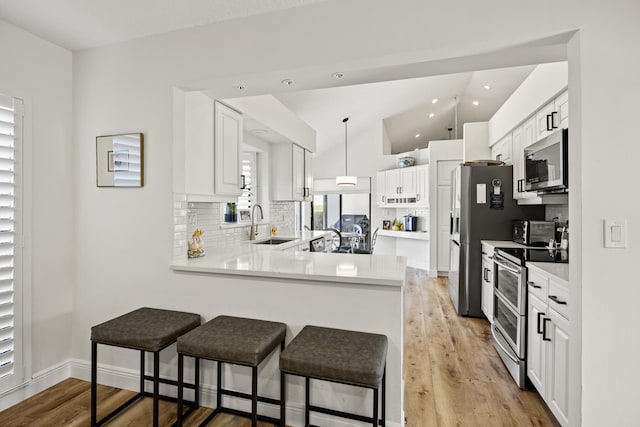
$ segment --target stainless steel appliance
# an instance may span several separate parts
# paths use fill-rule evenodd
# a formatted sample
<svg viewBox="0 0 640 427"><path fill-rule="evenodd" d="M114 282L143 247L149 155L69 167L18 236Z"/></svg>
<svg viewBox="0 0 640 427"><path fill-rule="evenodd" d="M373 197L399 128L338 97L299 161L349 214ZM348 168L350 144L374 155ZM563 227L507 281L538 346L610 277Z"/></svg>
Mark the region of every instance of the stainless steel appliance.
<svg viewBox="0 0 640 427"><path fill-rule="evenodd" d="M568 190L568 129L562 129L535 143L525 149L525 168L524 191L550 192L560 192Z"/></svg>
<svg viewBox="0 0 640 427"><path fill-rule="evenodd" d="M408 215L404 217L404 230L407 231L418 231L418 216Z"/></svg>
<svg viewBox="0 0 640 427"><path fill-rule="evenodd" d="M568 263L568 252L564 250L550 250L538 248L496 248L493 256L494 266L494 322L491 326L494 346L508 370L520 388L526 388L526 336L527 314L527 270L526 261Z"/></svg>
<svg viewBox="0 0 640 427"><path fill-rule="evenodd" d="M553 221L518 220L517 220L513 220L513 232L512 241L528 246L548 246L550 240L556 238L556 223Z"/></svg>
<svg viewBox="0 0 640 427"><path fill-rule="evenodd" d="M520 388L524 388L526 380L526 298L527 294L526 281L526 268L507 257L497 248L494 254L494 321L492 328L493 341L496 349L508 370Z"/></svg>
<svg viewBox="0 0 640 427"><path fill-rule="evenodd" d="M544 206L520 206L513 198L512 166L492 166L463 164L452 171L452 191L450 227L450 241L449 296L458 315L483 317L481 306L482 273L481 240L510 240L512 236L512 220L525 218L536 219L544 219Z"/></svg>

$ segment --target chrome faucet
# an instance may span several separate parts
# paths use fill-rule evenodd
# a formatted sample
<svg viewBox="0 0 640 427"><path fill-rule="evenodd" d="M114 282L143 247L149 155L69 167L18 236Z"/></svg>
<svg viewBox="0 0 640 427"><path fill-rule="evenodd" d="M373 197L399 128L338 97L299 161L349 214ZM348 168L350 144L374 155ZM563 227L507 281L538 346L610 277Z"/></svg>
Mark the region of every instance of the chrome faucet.
<svg viewBox="0 0 640 427"><path fill-rule="evenodd" d="M261 217L260 219L263 220L264 218L262 207L258 204L254 204L252 210L251 218L252 220L251 224L249 240L255 240L256 237L258 233L257 228L255 224L255 208L259 208L260 213Z"/></svg>

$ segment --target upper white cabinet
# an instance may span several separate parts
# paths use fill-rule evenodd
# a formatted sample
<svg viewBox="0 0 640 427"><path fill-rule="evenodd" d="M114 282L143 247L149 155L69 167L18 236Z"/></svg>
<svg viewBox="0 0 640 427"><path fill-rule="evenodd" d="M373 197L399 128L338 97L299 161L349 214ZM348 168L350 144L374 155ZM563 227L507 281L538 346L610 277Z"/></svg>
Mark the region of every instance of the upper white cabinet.
<svg viewBox="0 0 640 427"><path fill-rule="evenodd" d="M240 147L242 143L242 114L198 92L186 93L185 100L185 161L184 188L189 201L209 202L231 200L241 194L240 161Z"/></svg>
<svg viewBox="0 0 640 427"><path fill-rule="evenodd" d="M512 164L512 137L511 132L491 147L491 153L494 160L502 161L506 164Z"/></svg>
<svg viewBox="0 0 640 427"><path fill-rule="evenodd" d="M273 144L272 151L272 163L271 196L272 200L287 201L299 201L310 200L312 192L313 179L312 170L312 160L311 153L296 144L290 143Z"/></svg>
<svg viewBox="0 0 640 427"><path fill-rule="evenodd" d="M536 119L536 137L534 142L545 137L561 128L568 128L568 91L565 91L539 110L535 115Z"/></svg>
<svg viewBox="0 0 640 427"><path fill-rule="evenodd" d="M241 192L240 149L242 144L243 132L243 124L242 115L236 111L219 102L215 102L215 159L214 163L215 177L215 193L219 195L232 196L239 196Z"/></svg>
<svg viewBox="0 0 640 427"><path fill-rule="evenodd" d="M525 162L524 149L525 137L527 130L524 125L516 128L512 133L512 153L513 175L513 195L514 199L519 200L537 201L539 198L536 192L526 192L524 187L525 179Z"/></svg>
<svg viewBox="0 0 640 427"><path fill-rule="evenodd" d="M535 115L534 115L523 123L522 127L523 139L523 149L531 145L536 142L537 132L536 123L536 119Z"/></svg>
<svg viewBox="0 0 640 427"><path fill-rule="evenodd" d="M376 199L379 206L386 207L402 205L407 206L428 206L428 165L421 165L419 166L395 169L377 172L377 194Z"/></svg>

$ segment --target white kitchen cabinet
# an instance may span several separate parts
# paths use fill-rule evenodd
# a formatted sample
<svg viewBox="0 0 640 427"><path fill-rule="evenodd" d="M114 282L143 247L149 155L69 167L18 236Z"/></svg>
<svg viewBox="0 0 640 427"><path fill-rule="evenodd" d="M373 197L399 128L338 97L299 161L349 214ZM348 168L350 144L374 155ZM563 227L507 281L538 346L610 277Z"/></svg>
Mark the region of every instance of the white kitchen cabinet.
<svg viewBox="0 0 640 427"><path fill-rule="evenodd" d="M536 119L535 115L524 122L522 126L523 140L523 149L531 145L536 142L537 134Z"/></svg>
<svg viewBox="0 0 640 427"><path fill-rule="evenodd" d="M554 415L555 415L561 425L569 425L568 415L569 365L569 321L550 308L549 313L550 324L549 333L551 340L549 343L549 361L547 395L546 401Z"/></svg>
<svg viewBox="0 0 640 427"><path fill-rule="evenodd" d="M568 128L569 113L568 106L568 90L559 95L553 100L536 112L536 127L537 129L535 141L539 140L547 136L561 128Z"/></svg>
<svg viewBox="0 0 640 427"><path fill-rule="evenodd" d="M233 201L241 194L240 149L242 142L242 115L236 111L218 102L199 92L192 92L185 95L185 192L189 201L203 202L226 201Z"/></svg>
<svg viewBox="0 0 640 427"><path fill-rule="evenodd" d="M502 161L506 164L512 164L512 137L511 132L491 147L491 151L492 159Z"/></svg>
<svg viewBox="0 0 640 427"><path fill-rule="evenodd" d="M215 193L219 195L232 196L239 196L241 192L240 148L242 144L243 132L243 124L242 115L236 111L219 102L215 102Z"/></svg>
<svg viewBox="0 0 640 427"><path fill-rule="evenodd" d="M416 166L416 204L420 206L428 206L429 202L429 166L427 165Z"/></svg>
<svg viewBox="0 0 640 427"><path fill-rule="evenodd" d="M400 205L403 207L424 206L428 206L428 165L419 166L395 169L377 172L377 195L376 199L379 206L384 207L396 207Z"/></svg>
<svg viewBox="0 0 640 427"><path fill-rule="evenodd" d="M568 91L566 91L561 94L555 99L555 110L557 113L557 117L559 121L557 124L558 127L564 129L568 129L569 125L569 100Z"/></svg>
<svg viewBox="0 0 640 427"><path fill-rule="evenodd" d="M525 167L526 167L524 151L524 142L525 130L524 125L516 128L512 133L512 153L513 175L513 196L515 200L521 201L525 200L531 204L534 200L539 201L539 198L536 192L529 192L525 191Z"/></svg>
<svg viewBox="0 0 640 427"><path fill-rule="evenodd" d="M527 375L560 424L564 426L569 425L569 415L568 411L569 391L568 379L569 369L569 325L568 312L569 298L568 285L552 276L538 269L533 269L527 264L529 274L527 282L528 287L527 348Z"/></svg>
<svg viewBox="0 0 640 427"><path fill-rule="evenodd" d="M494 264L492 259L494 248L491 246L484 243L481 245L482 251L482 278L481 309L491 324L493 321L493 299L494 293L493 284Z"/></svg>
<svg viewBox="0 0 640 427"><path fill-rule="evenodd" d="M546 399L546 371L547 347L542 335L542 324L544 319L547 314L547 303L538 298L530 291L528 297L527 326L527 371L528 378L537 390L543 399Z"/></svg>
<svg viewBox="0 0 640 427"><path fill-rule="evenodd" d="M437 221L438 225L437 246L437 268L438 272L448 272L450 267L450 224L451 188L448 186L438 186L437 203Z"/></svg>
<svg viewBox="0 0 640 427"><path fill-rule="evenodd" d="M376 201L378 206L385 207L386 205L386 171L378 171L376 177Z"/></svg>
<svg viewBox="0 0 640 427"><path fill-rule="evenodd" d="M272 154L271 159L272 163L271 196L272 200L283 201L299 201L310 200L311 194L311 188L313 179L312 172L312 164L311 155L304 148L292 143L279 143L272 146Z"/></svg>

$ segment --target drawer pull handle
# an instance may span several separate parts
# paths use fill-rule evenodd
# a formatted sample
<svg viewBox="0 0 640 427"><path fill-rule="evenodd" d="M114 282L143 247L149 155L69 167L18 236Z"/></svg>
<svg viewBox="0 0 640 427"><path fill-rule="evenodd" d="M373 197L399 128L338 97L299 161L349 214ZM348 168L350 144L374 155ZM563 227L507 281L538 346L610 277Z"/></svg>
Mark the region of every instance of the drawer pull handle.
<svg viewBox="0 0 640 427"><path fill-rule="evenodd" d="M553 295L550 295L549 298L550 299L556 303L560 305L567 305L567 302L565 301L560 300L557 296Z"/></svg>
<svg viewBox="0 0 640 427"><path fill-rule="evenodd" d="M536 285L535 282L529 281L527 281L527 285L537 289L541 289L542 287L540 285Z"/></svg>

